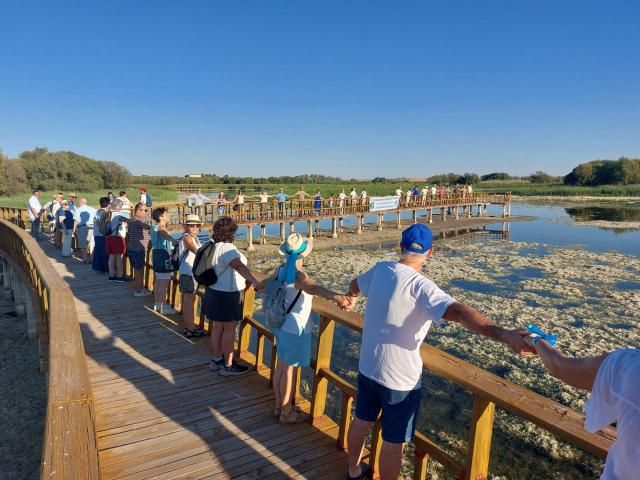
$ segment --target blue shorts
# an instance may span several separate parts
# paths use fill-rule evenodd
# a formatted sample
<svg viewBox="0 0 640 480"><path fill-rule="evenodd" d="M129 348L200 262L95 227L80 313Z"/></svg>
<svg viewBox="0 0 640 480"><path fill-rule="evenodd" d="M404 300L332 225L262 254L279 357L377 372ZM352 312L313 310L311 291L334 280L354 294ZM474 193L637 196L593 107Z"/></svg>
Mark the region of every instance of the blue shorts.
<svg viewBox="0 0 640 480"><path fill-rule="evenodd" d="M133 269L140 270L144 268L145 261L146 257L146 251L139 251L127 250L127 255L129 258L130 263Z"/></svg>
<svg viewBox="0 0 640 480"><path fill-rule="evenodd" d="M275 329L276 345L278 358L283 360L288 366L303 367L307 367L310 365L311 343L311 333L303 333L299 335L283 331L280 329Z"/></svg>
<svg viewBox="0 0 640 480"><path fill-rule="evenodd" d="M421 398L421 389L402 391L390 389L359 373L358 378L358 387L355 416L361 420L375 422L382 410L382 437L384 441L392 443L404 443L412 441L415 432L417 416Z"/></svg>

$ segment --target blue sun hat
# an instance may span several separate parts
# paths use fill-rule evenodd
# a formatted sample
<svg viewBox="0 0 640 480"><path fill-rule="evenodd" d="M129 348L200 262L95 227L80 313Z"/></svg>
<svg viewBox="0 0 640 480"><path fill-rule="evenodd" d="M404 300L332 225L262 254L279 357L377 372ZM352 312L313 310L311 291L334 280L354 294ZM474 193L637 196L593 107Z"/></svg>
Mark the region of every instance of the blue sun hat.
<svg viewBox="0 0 640 480"><path fill-rule="evenodd" d="M432 245L432 231L428 226L421 224L414 224L402 232L401 244L404 250L410 252L418 254L424 254L428 252Z"/></svg>
<svg viewBox="0 0 640 480"><path fill-rule="evenodd" d="M296 262L299 257L303 258L307 256L311 253L313 246L310 238L304 238L300 233L291 233L285 242L281 244L279 251L280 254L286 257L285 267L281 269L278 278L281 281L287 283L294 283L296 276Z"/></svg>

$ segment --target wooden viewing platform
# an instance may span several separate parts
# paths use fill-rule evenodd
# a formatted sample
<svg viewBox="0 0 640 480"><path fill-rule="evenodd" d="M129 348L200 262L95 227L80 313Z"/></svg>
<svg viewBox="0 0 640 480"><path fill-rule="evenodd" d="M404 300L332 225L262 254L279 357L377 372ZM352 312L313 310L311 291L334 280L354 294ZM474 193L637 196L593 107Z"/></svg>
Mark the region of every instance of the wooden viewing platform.
<svg viewBox="0 0 640 480"><path fill-rule="evenodd" d="M205 227L212 225L216 220L223 216L231 217L238 225L246 227L247 250L253 251L254 228L260 226L259 243L263 244L267 243L267 225L274 224L279 225L279 238L283 242L286 236L286 225L289 224L289 234L294 232L296 223L304 221L307 225L307 237L320 236L320 221L325 220L331 221L331 236L336 239L338 234L344 231L346 218L353 218L355 222L355 234L361 234L365 228L367 218L375 217L375 228L380 232L383 228L385 215L395 215L394 228L402 228L402 213L411 213L411 222L416 224L422 211L429 225L436 221L446 221L448 217L455 219L485 216L487 205L501 205L503 209L503 218L511 216L511 193L495 194L473 193L463 197L450 195L441 198L421 197L401 198L397 208L381 211L372 211L368 202L363 204L359 198L352 200L348 199L342 204L337 200L332 203L323 199L318 206L314 200L298 200L290 199L281 204L274 201L263 203L252 201L241 204L230 202L220 205L213 203L192 206L181 203L169 203L155 204L153 208L163 207L169 210L171 217L169 225L177 228L183 224L189 214L198 214ZM29 223L27 208L0 207L0 218L17 224L23 227ZM46 222L41 222L44 230Z"/></svg>
<svg viewBox="0 0 640 480"><path fill-rule="evenodd" d="M272 333L253 318L253 290L247 290L244 315L237 347L240 358L257 368L242 377L223 378L208 370L209 347L207 339L187 340L179 332L178 316L163 317L145 307L146 299L133 297L127 284L107 284L106 277L71 259L58 259L58 251L45 242L37 244L23 229L0 219L0 254L5 288L37 318L37 333L48 378L48 403L41 473L42 479L141 479L298 478L321 479L344 478L346 467L346 435L351 417L356 388L330 368L335 324L362 332L362 316L342 311L316 298L313 308L320 316L320 331L314 360L311 398L298 397L301 408L310 413L311 423L282 426L271 417L274 397L268 381L277 357ZM487 478L494 414L496 406L533 423L602 458L615 438L614 428L593 435L583 429L583 415L424 343L421 352L425 368L472 393L473 406L467 459L454 458L418 431L414 439L413 479L425 479L427 461L436 461L459 479ZM339 419L332 419L324 414L329 382L343 393ZM380 440L378 424L367 459L376 469ZM168 289L171 303L179 309L180 297L175 280ZM264 365L265 348L272 349L270 366ZM154 272L147 268L144 281L150 286ZM195 322L209 328L202 315Z"/></svg>

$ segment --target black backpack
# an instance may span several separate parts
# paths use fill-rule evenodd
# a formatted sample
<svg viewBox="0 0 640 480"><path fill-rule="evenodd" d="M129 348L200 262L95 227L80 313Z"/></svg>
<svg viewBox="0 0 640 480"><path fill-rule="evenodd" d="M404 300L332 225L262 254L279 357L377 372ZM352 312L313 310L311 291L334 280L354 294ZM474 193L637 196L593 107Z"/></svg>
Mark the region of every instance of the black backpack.
<svg viewBox="0 0 640 480"><path fill-rule="evenodd" d="M196 251L194 262L193 261L192 274L195 281L200 285L209 286L213 285L217 282L218 278L213 265L213 257L215 249L215 242L211 240Z"/></svg>

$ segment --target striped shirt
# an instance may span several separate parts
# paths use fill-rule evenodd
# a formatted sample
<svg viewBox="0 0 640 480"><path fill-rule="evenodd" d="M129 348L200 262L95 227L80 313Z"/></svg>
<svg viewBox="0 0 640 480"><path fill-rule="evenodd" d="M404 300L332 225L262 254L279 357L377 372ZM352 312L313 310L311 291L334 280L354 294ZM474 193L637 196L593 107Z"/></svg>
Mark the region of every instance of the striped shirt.
<svg viewBox="0 0 640 480"><path fill-rule="evenodd" d="M134 251L146 251L150 240L150 226L144 222L138 219L135 219L128 222L128 238L127 249Z"/></svg>

